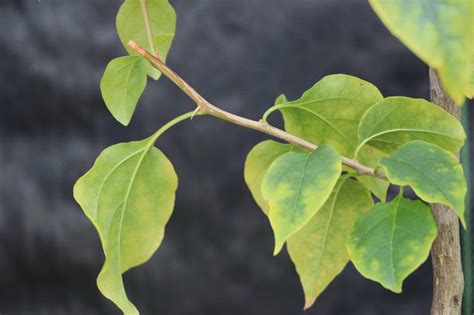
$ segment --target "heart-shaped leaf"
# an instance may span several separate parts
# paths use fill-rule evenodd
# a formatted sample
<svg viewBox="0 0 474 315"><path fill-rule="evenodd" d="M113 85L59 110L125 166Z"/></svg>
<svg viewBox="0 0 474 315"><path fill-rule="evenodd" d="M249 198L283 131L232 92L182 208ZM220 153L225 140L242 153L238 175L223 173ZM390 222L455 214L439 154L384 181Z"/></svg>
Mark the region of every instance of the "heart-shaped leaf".
<svg viewBox="0 0 474 315"><path fill-rule="evenodd" d="M404 145L396 152L392 156L380 159L380 164L384 169L387 176L392 183L402 186L406 185L410 185L419 197L427 202L434 203L441 203L454 208L465 227L464 210L464 202L467 189L466 183L462 167L458 160L452 153L437 146L420 141L413 141Z"/></svg>
<svg viewBox="0 0 474 315"><path fill-rule="evenodd" d="M127 315L139 315L137 310L127 297L121 275L128 270L146 262L159 247L164 235L165 226L169 219L173 209L178 180L172 165L163 153L153 146L154 139L150 138L143 141L118 144L108 148L102 152L91 169L78 180L74 188L74 197L95 227L100 237L105 255L105 262L97 280L97 284L102 294L111 300Z"/></svg>
<svg viewBox="0 0 474 315"><path fill-rule="evenodd" d="M446 112L438 106L422 99L413 99L405 97L389 97L379 102L368 110L361 119L358 131L359 142L358 149L367 144L380 150L388 154L392 153L405 143L415 140L420 140L431 143L436 144L441 147L452 152L458 152L464 143L466 136L463 128L459 121L454 117Z"/></svg>
<svg viewBox="0 0 474 315"><path fill-rule="evenodd" d="M389 203L378 203L368 212L360 216L347 242L347 247L349 255L356 268L364 277L381 283L384 287L397 293L401 293L403 280L421 265L427 259L433 242L437 234L437 228L430 208L421 202L404 199L401 194Z"/></svg>
<svg viewBox="0 0 474 315"><path fill-rule="evenodd" d="M330 144L344 156L352 157L358 143L357 130L360 119L369 108L384 98L377 88L371 84L358 78L342 74L338 74L325 77L308 90L297 100L285 103L279 105L284 119L285 131L305 139L315 144Z"/></svg>
<svg viewBox="0 0 474 315"><path fill-rule="evenodd" d="M289 255L296 267L305 293L305 309L310 308L321 293L344 268L349 261L349 257L345 246L347 237L352 232L355 221L359 215L366 212L374 205L369 191L357 181L352 180L347 176L342 176L339 180L330 197L323 206L303 228L288 240L287 245Z"/></svg>
<svg viewBox="0 0 474 315"><path fill-rule="evenodd" d="M303 227L323 205L329 197L341 173L341 156L331 145L322 145L312 153L289 152L281 156L274 161L263 178L261 190L264 198L270 206L269 217L275 236L275 255L280 251L286 240Z"/></svg>
<svg viewBox="0 0 474 315"><path fill-rule="evenodd" d="M335 147L343 156L353 157L358 143L357 131L360 119L367 110L384 97L375 86L368 82L352 76L341 74L325 76L297 100L289 102L284 98L280 99L278 108L282 113L286 131L316 144L329 144ZM360 179L380 200L385 200L388 185L386 181L363 175ZM364 164L373 167L377 166L378 160L382 156L380 151L368 147L367 150L362 150L358 157L359 161Z"/></svg>

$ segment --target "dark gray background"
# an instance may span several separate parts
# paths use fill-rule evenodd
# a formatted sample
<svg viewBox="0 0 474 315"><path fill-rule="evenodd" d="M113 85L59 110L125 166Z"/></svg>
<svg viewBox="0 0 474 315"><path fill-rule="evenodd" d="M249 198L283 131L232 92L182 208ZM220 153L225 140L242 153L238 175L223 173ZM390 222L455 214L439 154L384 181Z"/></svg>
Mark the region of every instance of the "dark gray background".
<svg viewBox="0 0 474 315"><path fill-rule="evenodd" d="M166 79L150 83L129 128L120 126L107 111L100 97L99 82L107 61L125 53L115 33L114 18L120 4L119 0L0 0L0 314L5 315L30 315L120 314L116 308L97 291L94 280L104 261L99 239L92 226L72 199L72 186L75 180L89 168L102 149L114 143L142 139L174 116L192 109L194 105ZM128 273L125 278L130 297L144 314L181 315L246 314L250 315L325 314L333 315L428 314L432 288L430 263L426 263L406 281L403 294L396 295L361 277L351 265L334 281L310 311L303 313L303 295L294 269L285 252L274 258L272 233L267 221L255 204L243 181L243 165L247 151L266 136L210 118L199 118L176 127L160 139L158 145L173 162L180 178L176 207L161 248L149 263ZM354 75L372 82L385 94L428 98L427 68L386 31L365 0L202 0L196 1L174 0L178 15L177 35L168 63L209 100L232 112L257 119L281 92L294 99L325 75L341 72Z"/></svg>

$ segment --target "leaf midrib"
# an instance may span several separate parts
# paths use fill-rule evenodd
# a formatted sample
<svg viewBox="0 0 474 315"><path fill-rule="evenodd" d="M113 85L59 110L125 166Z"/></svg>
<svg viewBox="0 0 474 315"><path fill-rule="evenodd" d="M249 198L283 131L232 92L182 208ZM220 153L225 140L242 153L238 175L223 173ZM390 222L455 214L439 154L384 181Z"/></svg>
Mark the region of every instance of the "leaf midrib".
<svg viewBox="0 0 474 315"><path fill-rule="evenodd" d="M126 105L127 105L130 93L128 91L130 80L133 71L135 70L137 62L141 61L141 58L137 58L131 65L129 70L128 71L127 79L126 80L125 85L125 89L123 89L125 94L125 99L123 105L122 103L122 107L124 110Z"/></svg>
<svg viewBox="0 0 474 315"><path fill-rule="evenodd" d="M101 194L103 188L105 184L113 173L119 167L128 160L145 150L145 148L143 148L139 150L134 152L123 159L116 164L106 176L103 181L102 181L97 194L97 198L95 207L96 211L96 215L98 213Z"/></svg>
<svg viewBox="0 0 474 315"><path fill-rule="evenodd" d="M366 138L357 146L357 148L356 152L358 153L362 147L362 146L366 144L372 140L376 140L375 138L386 134L400 132L404 132L427 133L432 134L460 141L462 141L462 139L438 132L421 129L403 128L395 128L393 129L392 129L377 133Z"/></svg>
<svg viewBox="0 0 474 315"><path fill-rule="evenodd" d="M298 187L297 193L295 197L291 212L291 217L289 226L294 224L295 208L301 192L302 187L304 180L307 164L309 159L312 155L311 153L306 156L304 161L303 164L302 174Z"/></svg>
<svg viewBox="0 0 474 315"><path fill-rule="evenodd" d="M136 175L145 157L149 151L153 144L155 139L154 140L154 136L146 145L140 158L134 171L128 187L127 190L123 203L121 215L119 228L118 231L118 247L117 245L119 263L121 268L121 245L122 229L124 216L126 209L130 193L131 190L135 181Z"/></svg>
<svg viewBox="0 0 474 315"><path fill-rule="evenodd" d="M395 272L394 263L393 251L394 252L393 244L395 232L397 226L396 223L399 205L402 198L401 194L400 196L397 197L394 210L394 214L392 232L390 243L390 259L392 274L392 278L395 284L397 284L396 276Z"/></svg>
<svg viewBox="0 0 474 315"><path fill-rule="evenodd" d="M324 233L323 246L320 253L317 264L316 265L316 271L315 276L316 278L319 274L320 266L322 258L323 255L326 248L327 243L327 239L329 228L332 222L332 218L334 213L334 209L337 202L338 197L345 183L348 179L348 177L345 177L337 188L335 192L334 198L331 207L330 215Z"/></svg>

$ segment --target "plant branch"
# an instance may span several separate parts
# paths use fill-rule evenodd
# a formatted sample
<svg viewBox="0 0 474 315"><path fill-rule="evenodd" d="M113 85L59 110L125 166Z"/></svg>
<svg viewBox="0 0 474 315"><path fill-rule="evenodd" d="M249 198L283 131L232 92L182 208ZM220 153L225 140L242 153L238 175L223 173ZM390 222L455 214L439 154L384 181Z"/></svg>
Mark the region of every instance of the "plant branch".
<svg viewBox="0 0 474 315"><path fill-rule="evenodd" d="M144 49L134 41L129 41L129 46L150 62L150 64L159 70L174 83L197 104L199 111L203 114L207 114L243 127L259 131L298 146L309 151L313 151L317 149L316 145L296 136L270 125L266 122L262 120L258 121L245 118L228 112L213 105L206 100L178 75L158 58ZM387 180L385 174L365 165L362 164L356 160L345 157L342 157L342 163L347 166L357 171L358 175L366 175L382 179Z"/></svg>
<svg viewBox="0 0 474 315"><path fill-rule="evenodd" d="M148 12L147 1L148 0L140 0L140 3L143 17L144 21L147 38L150 48L151 51L154 56L157 56L157 54L155 46L153 42L153 34L150 20Z"/></svg>

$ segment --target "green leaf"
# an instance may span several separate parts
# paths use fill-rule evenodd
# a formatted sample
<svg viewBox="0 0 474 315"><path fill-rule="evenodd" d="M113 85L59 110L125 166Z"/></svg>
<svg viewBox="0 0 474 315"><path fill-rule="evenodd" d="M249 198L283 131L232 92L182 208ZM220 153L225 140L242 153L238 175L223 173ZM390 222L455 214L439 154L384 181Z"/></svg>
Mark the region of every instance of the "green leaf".
<svg viewBox="0 0 474 315"><path fill-rule="evenodd" d="M132 117L138 101L146 87L147 81L147 61L138 56L128 56L114 59L107 66L101 82L101 90L102 96L107 107L117 121L126 126L128 125Z"/></svg>
<svg viewBox="0 0 474 315"><path fill-rule="evenodd" d="M410 185L419 197L427 202L444 204L455 209L465 227L464 210L464 201L467 190L466 183L462 167L458 160L452 153L437 146L420 141L414 141L404 145L390 157L381 159L380 164L384 169L387 176L392 183L403 186Z"/></svg>
<svg viewBox="0 0 474 315"><path fill-rule="evenodd" d="M264 176L270 166L277 158L286 153L292 151L293 145L279 143L271 140L267 140L256 145L249 153L245 162L244 175L244 179L256 202L263 212L268 216L269 209L269 205L264 199L261 192L261 185Z"/></svg>
<svg viewBox="0 0 474 315"><path fill-rule="evenodd" d="M360 119L367 110L377 102L384 98L377 88L370 83L349 75L338 74L326 76L303 94L300 99L290 102L289 103L283 95L276 104L283 116L286 131L316 144L326 143L335 147L343 156L353 157L358 143L357 131ZM389 182L364 175L360 180L380 199L384 201L388 187ZM371 153L359 155L360 163L373 167L378 166L378 158L382 156L380 151L371 149Z"/></svg>
<svg viewBox="0 0 474 315"><path fill-rule="evenodd" d="M322 145L315 151L310 153L290 152L283 155L274 161L263 178L261 190L264 198L270 205L269 217L275 236L275 255L280 251L286 240L304 226L322 206L329 197L341 173L341 157L337 151L329 145Z"/></svg>
<svg viewBox="0 0 474 315"><path fill-rule="evenodd" d="M91 169L79 179L74 187L74 197L95 227L99 234L105 255L105 262L97 280L97 284L102 294L112 301L127 315L135 315L139 314L136 308L127 298L122 278L122 274L128 270L146 262L159 247L164 235L165 226L171 215L174 203L178 180L172 165L162 152L152 146L155 139L150 138L142 141L118 144L108 148L102 152Z"/></svg>
<svg viewBox="0 0 474 315"><path fill-rule="evenodd" d="M419 201L404 199L401 194L389 203L378 203L367 213L361 215L357 221L353 231L346 242L349 255L357 270L365 277L380 283L386 288L397 293L401 293L403 280L421 265L428 257L432 243L437 236L437 227L429 207Z"/></svg>
<svg viewBox="0 0 474 315"><path fill-rule="evenodd" d="M308 90L298 100L278 105L283 116L286 131L297 136L305 139L315 144L330 144L345 156L352 157L358 142L357 131L360 119L367 109L384 98L376 87L367 82L352 76L338 74L325 77Z"/></svg>
<svg viewBox="0 0 474 315"><path fill-rule="evenodd" d="M305 309L311 307L320 294L344 268L349 261L349 257L346 248L346 239L353 229L354 224L358 216L371 208L373 203L370 193L364 186L346 176L342 176L339 180L330 197L323 206L303 228L288 240L287 246L290 257L296 266L305 294Z"/></svg>
<svg viewBox="0 0 474 315"><path fill-rule="evenodd" d="M160 59L165 60L167 59L167 56L172 44L174 38L174 34L160 34L154 38L154 44L157 50L158 55L160 56Z"/></svg>
<svg viewBox="0 0 474 315"><path fill-rule="evenodd" d="M164 61L171 46L171 42L175 34L176 22L176 14L173 8L167 0L148 0L147 5L154 45L160 58ZM126 0L121 7L117 16L116 23L117 31L121 41L126 50L132 55L138 54L128 46L128 41L133 40L143 47L149 47L148 39L141 7L140 0ZM156 80L160 77L160 72L149 64L147 62L147 70L150 76Z"/></svg>
<svg viewBox="0 0 474 315"><path fill-rule="evenodd" d="M440 108L440 107L422 99L413 99L405 97L389 97L379 102L368 110L362 118L358 130L359 144L358 149L367 144L380 150L388 154L392 153L405 143L415 140L420 140L436 144L451 152L455 152L459 151L463 144L466 137L463 127L457 119Z"/></svg>
<svg viewBox="0 0 474 315"><path fill-rule="evenodd" d="M461 106L464 99L464 94L468 92L470 76L470 70L474 61L470 53L474 48L473 32L474 26L474 12L472 0L447 0L443 1L425 0L368 0L373 8L390 31L397 37L420 58L439 72L443 85L453 99Z"/></svg>

